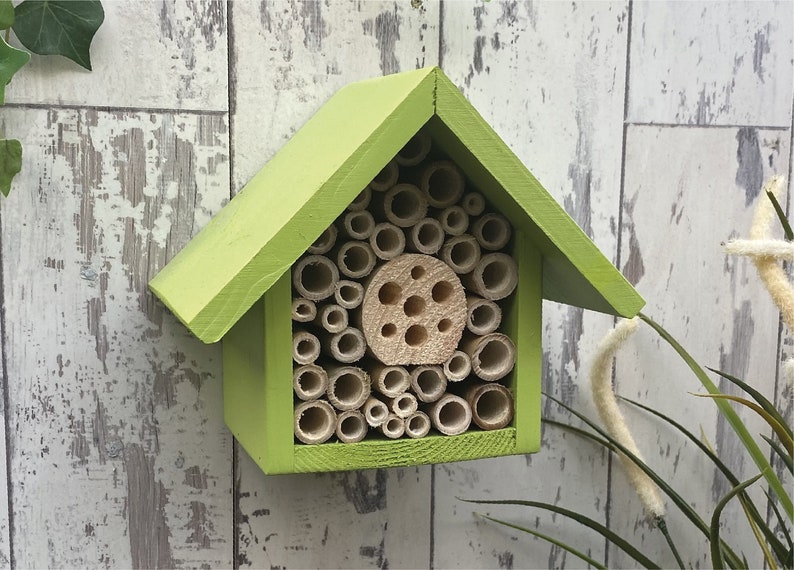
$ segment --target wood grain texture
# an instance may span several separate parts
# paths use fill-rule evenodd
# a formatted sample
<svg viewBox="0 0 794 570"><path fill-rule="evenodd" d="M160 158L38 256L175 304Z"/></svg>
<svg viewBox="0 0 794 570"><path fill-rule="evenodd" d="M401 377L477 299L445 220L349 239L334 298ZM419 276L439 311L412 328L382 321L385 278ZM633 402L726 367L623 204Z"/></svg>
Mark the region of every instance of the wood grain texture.
<svg viewBox="0 0 794 570"><path fill-rule="evenodd" d="M230 7L233 170L233 190L238 190L260 169L336 90L355 80L437 64L439 8L434 2L421 9L411 9L409 2L265 2L234 2ZM253 567L424 567L428 565L430 546L430 471L428 467L365 471L356 473L265 477L242 449L237 454L236 494L237 546L235 564Z"/></svg>
<svg viewBox="0 0 794 570"><path fill-rule="evenodd" d="M508 1L485 3L445 3L442 67L499 135L585 231L613 262L616 254L628 8L622 4L524 4ZM436 467L434 534L436 548L433 559L437 566L494 567L580 566L581 562L544 543L499 528L475 518L470 513L484 509L459 502L457 498L516 498L555 501L564 506L572 506L603 521L607 511L607 457L574 438L545 427L541 452L533 456L507 458ZM575 405L586 408L590 395L581 391L587 356L612 321L607 316L544 302L543 347L544 389ZM553 528L596 558L604 558L603 542L558 517ZM531 527L548 524L551 519L528 509L491 508L488 512ZM544 414L558 415L554 407L544 404Z"/></svg>
<svg viewBox="0 0 794 570"><path fill-rule="evenodd" d="M786 1L764 2L690 2L674 4L642 0L633 3L628 121L646 123L714 125L755 125L788 127L791 120L791 104L794 69L791 62L794 49L794 4Z"/></svg>
<svg viewBox="0 0 794 570"><path fill-rule="evenodd" d="M227 46L226 3L220 0L141 2L134 0L114 0L103 4L105 19L91 46L92 73L62 57L33 55L29 64L16 75L6 91L6 102L12 104L65 105L228 111L227 84ZM11 45L21 47L12 33Z"/></svg>
<svg viewBox="0 0 794 570"><path fill-rule="evenodd" d="M725 256L720 243L731 237L748 237L753 210L758 200L766 199L748 179L762 180L788 171L790 139L787 132L744 129L670 129L651 127L632 127L628 130L623 228L623 269L648 299L647 314L661 323L700 362L747 380L763 393L774 394L778 336L778 314L749 260ZM727 463L742 481L756 473L753 463L712 403L691 397L688 392L701 392L696 379L675 354L645 326L617 360L616 383L619 393L648 403L676 419L697 434L701 427ZM731 487L719 473L676 433L642 414L630 411L629 416L644 456L668 482L679 488L702 516L706 516ZM665 566L675 563L659 534L644 523L642 511L619 469L614 470L612 497L622 499L612 518L613 528L626 532L636 528L638 541ZM670 519L688 564L710 566L708 547L702 535L687 531L680 515L671 507ZM739 524L723 529L723 535L747 554L751 568L762 564L754 539ZM751 433L768 432L768 428L752 413L739 410ZM742 519L738 506L726 515L731 521ZM657 229L662 225L669 227L667 238L660 241ZM611 558L618 566L630 563L616 552ZM720 382L720 389L734 393L729 384Z"/></svg>
<svg viewBox="0 0 794 570"><path fill-rule="evenodd" d="M0 392L3 396L0 399L0 431L0 483L0 566L6 568L11 566L11 522L9 518L9 491L12 491L11 482L8 477L6 439L6 420L7 416L5 405L7 388L4 361L4 349L0 354ZM0 336L0 344L4 337ZM1 313L0 319L4 319Z"/></svg>
<svg viewBox="0 0 794 570"><path fill-rule="evenodd" d="M4 114L4 127L20 136L25 148L25 165L12 199L2 205L2 253L5 359L7 366L10 475L14 491L13 557L19 567L119 567L226 566L231 558L231 440L222 422L219 349L202 346L146 292L147 280L216 212L228 194L228 130L223 117L68 110L12 110Z"/></svg>

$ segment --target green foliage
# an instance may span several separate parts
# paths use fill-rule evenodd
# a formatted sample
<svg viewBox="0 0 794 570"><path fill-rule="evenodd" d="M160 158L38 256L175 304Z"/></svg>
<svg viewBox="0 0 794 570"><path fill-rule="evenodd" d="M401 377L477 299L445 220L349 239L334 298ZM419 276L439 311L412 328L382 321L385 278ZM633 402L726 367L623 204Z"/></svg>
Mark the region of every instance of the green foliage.
<svg viewBox="0 0 794 570"><path fill-rule="evenodd" d="M14 19L14 7L11 0L0 0L0 30L5 30L11 27L13 23Z"/></svg>
<svg viewBox="0 0 794 570"><path fill-rule="evenodd" d="M0 105L4 104L5 87L11 80L15 73L21 69L30 59L30 54L26 52L10 46L0 36Z"/></svg>
<svg viewBox="0 0 794 570"><path fill-rule="evenodd" d="M11 182L14 176L21 170L22 154L22 144L17 140L10 140L0 139L0 191L3 195L7 196L10 191Z"/></svg>
<svg viewBox="0 0 794 570"><path fill-rule="evenodd" d="M86 69L91 70L90 53L91 41L104 20L104 11L99 0L27 0L16 6L13 29L20 42L32 52L43 55L61 55L70 59Z"/></svg>

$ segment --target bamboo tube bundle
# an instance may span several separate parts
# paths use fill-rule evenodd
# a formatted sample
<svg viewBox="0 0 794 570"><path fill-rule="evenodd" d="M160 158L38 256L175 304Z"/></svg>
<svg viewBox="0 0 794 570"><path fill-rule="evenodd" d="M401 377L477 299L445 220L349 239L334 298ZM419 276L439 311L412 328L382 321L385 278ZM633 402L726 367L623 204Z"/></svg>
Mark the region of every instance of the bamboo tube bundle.
<svg viewBox="0 0 794 570"><path fill-rule="evenodd" d="M333 295L336 285L339 280L339 269L329 258L321 255L309 255L302 258L295 264L292 273L293 286L301 297L314 301L323 300Z"/></svg>
<svg viewBox="0 0 794 570"><path fill-rule="evenodd" d="M352 211L361 211L366 209L370 204L372 196L372 191L368 186L361 191L352 202L348 205L347 210Z"/></svg>
<svg viewBox="0 0 794 570"><path fill-rule="evenodd" d="M413 166L417 165L427 157L431 149L432 144L432 140L429 134L425 131L421 130L410 139L397 154L394 159L399 165L406 166Z"/></svg>
<svg viewBox="0 0 794 570"><path fill-rule="evenodd" d="M463 234L468 230L469 224L469 216L461 206L453 205L444 209L439 213L438 220L443 230L451 236L458 236Z"/></svg>
<svg viewBox="0 0 794 570"><path fill-rule="evenodd" d="M447 379L442 368L436 365L423 365L416 368L410 373L411 381L411 386L418 399L425 403L434 402L443 396L446 391L447 385Z"/></svg>
<svg viewBox="0 0 794 570"><path fill-rule="evenodd" d="M375 226L375 221L373 215L367 210L352 211L345 214L342 219L342 233L349 238L356 240L366 240L371 236Z"/></svg>
<svg viewBox="0 0 794 570"><path fill-rule="evenodd" d="M295 395L301 400L308 401L318 399L326 393L328 385L328 376L326 370L315 364L305 364L295 368L293 372L293 386Z"/></svg>
<svg viewBox="0 0 794 570"><path fill-rule="evenodd" d="M389 414L386 420L376 428L385 436L390 439L398 439L405 433L405 421L395 414Z"/></svg>
<svg viewBox="0 0 794 570"><path fill-rule="evenodd" d="M384 397L384 401L391 412L399 417L404 419L410 416L418 410L418 402L416 397L412 394L405 392L393 398Z"/></svg>
<svg viewBox="0 0 794 570"><path fill-rule="evenodd" d="M461 201L461 206L469 216L479 216L485 211L485 201L483 195L477 192L469 192L464 195Z"/></svg>
<svg viewBox="0 0 794 570"><path fill-rule="evenodd" d="M370 396L371 392L370 380L367 372L360 368L352 366L343 366L333 365L328 367L328 385L326 393L329 401L337 410L344 411L358 409L362 407Z"/></svg>
<svg viewBox="0 0 794 570"><path fill-rule="evenodd" d="M297 298L293 300L291 310L292 320L298 322L309 322L313 321L317 314L316 304L312 301L304 298Z"/></svg>
<svg viewBox="0 0 794 570"><path fill-rule="evenodd" d="M468 430L472 420L472 413L471 408L466 400L458 396L447 393L428 407L428 414L434 428L445 435L458 435Z"/></svg>
<svg viewBox="0 0 794 570"><path fill-rule="evenodd" d="M310 364L314 362L319 356L321 348L320 341L314 334L302 329L295 329L293 332L292 353L294 362L301 365Z"/></svg>
<svg viewBox="0 0 794 570"><path fill-rule="evenodd" d="M467 353L457 349L448 360L443 364L443 371L445 376L449 382L459 382L465 380L471 373L471 360Z"/></svg>
<svg viewBox="0 0 794 570"><path fill-rule="evenodd" d="M407 228L413 226L420 220L426 217L428 206L427 198L416 186L406 183L402 183L394 186L386 193L383 203L384 214L387 220L398 227Z"/></svg>
<svg viewBox="0 0 794 570"><path fill-rule="evenodd" d="M412 415L405 419L405 434L412 439L416 439L424 437L428 434L431 426L430 418L423 411L415 411Z"/></svg>
<svg viewBox="0 0 794 570"><path fill-rule="evenodd" d="M350 280L339 280L334 292L334 298L337 304L345 309L350 310L362 305L364 292L363 287L360 283Z"/></svg>
<svg viewBox="0 0 794 570"><path fill-rule="evenodd" d="M396 160L392 160L376 175L370 183L369 186L374 192L386 192L393 186L396 184L399 178L399 167Z"/></svg>
<svg viewBox="0 0 794 570"><path fill-rule="evenodd" d="M507 219L503 216L493 213L489 213L477 219L472 226L472 233L483 249L491 251L498 251L505 247L508 243L512 235L512 229Z"/></svg>
<svg viewBox="0 0 794 570"><path fill-rule="evenodd" d="M376 264L376 257L372 249L367 242L360 241L349 241L342 244L336 251L335 259L338 267L338 271L350 278L359 279L368 276L372 271Z"/></svg>
<svg viewBox="0 0 794 570"><path fill-rule="evenodd" d="M406 239L403 231L400 227L388 222L383 222L375 225L373 232L369 239L370 246L377 257L383 260L390 260L395 258L402 254L406 246Z"/></svg>
<svg viewBox="0 0 794 570"><path fill-rule="evenodd" d="M338 415L335 432L340 442L345 443L356 443L363 440L367 433L368 429L367 423L362 413L357 410L348 410Z"/></svg>
<svg viewBox="0 0 794 570"><path fill-rule="evenodd" d="M445 160L432 162L423 168L419 176L418 185L426 197L429 204L436 208L445 208L453 205L459 200L463 193L465 185L465 181L462 173L452 161Z"/></svg>
<svg viewBox="0 0 794 570"><path fill-rule="evenodd" d="M472 272L463 277L463 281L469 291L473 292L489 300L499 300L507 297L514 291L518 280L518 272L515 260L507 254L501 253L491 253L483 256Z"/></svg>
<svg viewBox="0 0 794 570"><path fill-rule="evenodd" d="M503 385L496 383L478 383L471 386L466 390L465 397L471 408L473 421L482 429L487 430L501 429L507 426L513 418L514 410L512 393Z"/></svg>
<svg viewBox="0 0 794 570"><path fill-rule="evenodd" d="M317 310L317 314L314 320L314 323L330 333L337 333L342 331L347 328L349 319L347 310L336 304L327 304L322 306Z"/></svg>
<svg viewBox="0 0 794 570"><path fill-rule="evenodd" d="M411 382L409 373L404 367L393 365L384 365L379 362L374 362L370 368L370 373L374 389L385 396L393 398L398 396L408 390Z"/></svg>
<svg viewBox="0 0 794 570"><path fill-rule="evenodd" d="M423 218L410 228L407 241L409 250L428 255L432 255L439 251L444 243L445 235L444 229L439 221L433 218Z"/></svg>
<svg viewBox="0 0 794 570"><path fill-rule="evenodd" d="M374 396L370 396L363 405L361 409L362 412L368 425L372 427L376 427L382 424L387 418L389 414L389 409L385 403Z"/></svg>
<svg viewBox="0 0 794 570"><path fill-rule="evenodd" d="M328 440L335 432L337 420L335 411L329 403L323 400L313 400L298 404L294 410L294 433L298 440L306 444L320 444Z"/></svg>
<svg viewBox="0 0 794 570"><path fill-rule="evenodd" d="M467 295L467 319L466 326L469 331L476 335L486 335L496 331L501 323L502 317L502 312L499 306L495 302L473 295Z"/></svg>
<svg viewBox="0 0 794 570"><path fill-rule="evenodd" d="M473 373L483 380L491 382L499 380L513 370L516 360L516 349L511 339L502 333L493 333L480 337L465 337L461 344L464 351L470 356Z"/></svg>
<svg viewBox="0 0 794 570"><path fill-rule="evenodd" d="M467 234L452 237L446 241L441 251L441 258L456 274L466 274L472 272L477 266L481 259L481 250L479 244L474 236Z"/></svg>
<svg viewBox="0 0 794 570"><path fill-rule="evenodd" d="M351 363L360 360L364 355L366 351L366 341L363 334L359 329L349 326L342 331L335 333L321 333L322 340L321 345L323 352L337 361L343 363Z"/></svg>
<svg viewBox="0 0 794 570"><path fill-rule="evenodd" d="M335 225L332 224L326 228L320 236L314 241L312 245L307 248L307 252L310 254L324 254L331 250L335 244L338 235L338 231Z"/></svg>

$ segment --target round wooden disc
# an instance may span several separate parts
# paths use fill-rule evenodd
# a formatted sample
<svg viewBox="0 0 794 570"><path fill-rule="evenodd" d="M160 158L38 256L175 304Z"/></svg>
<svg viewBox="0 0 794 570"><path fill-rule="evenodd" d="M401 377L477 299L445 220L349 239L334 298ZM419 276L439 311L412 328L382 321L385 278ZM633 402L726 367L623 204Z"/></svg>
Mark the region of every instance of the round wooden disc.
<svg viewBox="0 0 794 570"><path fill-rule="evenodd" d="M371 352L383 363L389 365L430 364L442 364L454 353L461 338L467 315L465 292L458 277L451 268L437 258L420 254L404 254L386 263L376 270L365 290L361 316L363 332Z"/></svg>

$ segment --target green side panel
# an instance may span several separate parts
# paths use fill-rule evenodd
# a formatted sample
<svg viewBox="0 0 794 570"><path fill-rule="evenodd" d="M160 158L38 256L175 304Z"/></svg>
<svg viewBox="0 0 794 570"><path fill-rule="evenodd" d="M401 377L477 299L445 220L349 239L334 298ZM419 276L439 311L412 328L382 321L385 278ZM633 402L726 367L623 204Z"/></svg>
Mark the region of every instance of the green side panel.
<svg viewBox="0 0 794 570"><path fill-rule="evenodd" d="M439 70L437 74L436 97L436 118L430 124L434 138L443 149L464 171L469 178L506 217L532 239L543 255L543 296L548 299L606 313L629 317L635 316L645 303L642 298L528 170L449 80Z"/></svg>
<svg viewBox="0 0 794 570"><path fill-rule="evenodd" d="M434 113L435 67L354 83L340 90L316 113L245 187L150 283L150 288L195 335L205 342L215 342L258 300Z"/></svg>
<svg viewBox="0 0 794 570"><path fill-rule="evenodd" d="M457 436L432 435L419 439L379 440L367 440L354 444L337 443L317 445L294 445L295 472L321 472L393 467L459 461L514 454L516 446L516 428L507 428L487 432L479 431L468 432Z"/></svg>

